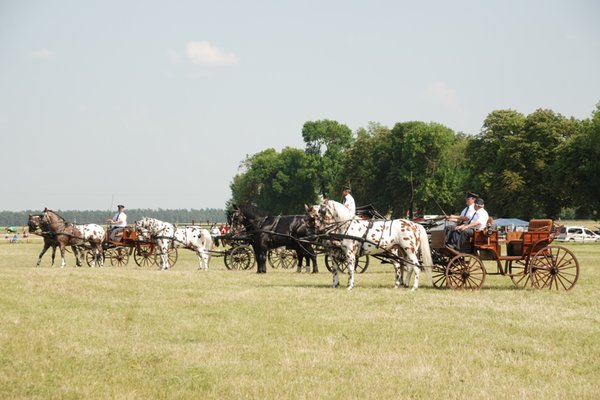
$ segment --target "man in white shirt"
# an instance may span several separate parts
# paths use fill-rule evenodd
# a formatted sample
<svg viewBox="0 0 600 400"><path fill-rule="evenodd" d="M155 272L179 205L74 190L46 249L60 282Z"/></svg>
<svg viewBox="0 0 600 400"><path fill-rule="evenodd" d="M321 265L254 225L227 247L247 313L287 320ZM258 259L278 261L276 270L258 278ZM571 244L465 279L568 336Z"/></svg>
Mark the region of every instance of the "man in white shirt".
<svg viewBox="0 0 600 400"><path fill-rule="evenodd" d="M348 186L343 186L342 191L343 198L342 203L342 204L348 208L352 216L354 216L356 211L355 201L352 195L351 194L351 188Z"/></svg>
<svg viewBox="0 0 600 400"><path fill-rule="evenodd" d="M486 226L489 216L487 212L484 208L484 200L481 198L477 198L474 204L475 212L469 221L455 227L455 228L451 233L448 241L448 245L453 248L460 251L462 246L469 238L473 236L475 230L483 230Z"/></svg>
<svg viewBox="0 0 600 400"><path fill-rule="evenodd" d="M465 197L466 206L458 216L453 214L446 217L445 232L446 230L446 242L449 243L455 229L459 225L467 223L473 216L475 214L475 210L474 203L478 196L477 194L470 192L466 192Z"/></svg>
<svg viewBox="0 0 600 400"><path fill-rule="evenodd" d="M108 219L107 222L113 226L109 234L110 241L120 242L121 241L123 229L127 226L127 216L125 212L125 207L122 205L118 205L118 211L112 219Z"/></svg>

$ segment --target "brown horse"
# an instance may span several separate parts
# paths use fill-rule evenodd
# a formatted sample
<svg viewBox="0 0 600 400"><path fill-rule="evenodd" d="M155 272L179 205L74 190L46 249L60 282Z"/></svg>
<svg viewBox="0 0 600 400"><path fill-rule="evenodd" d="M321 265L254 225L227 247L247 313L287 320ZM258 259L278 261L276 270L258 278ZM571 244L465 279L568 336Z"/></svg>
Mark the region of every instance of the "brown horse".
<svg viewBox="0 0 600 400"><path fill-rule="evenodd" d="M60 244L55 240L54 236L46 232L37 233L38 230L41 230L41 221L42 215L31 215L30 213L28 221L29 232L35 234L42 236L44 242L44 246L40 254L36 266L38 268L41 264L42 257L49 248L52 247L52 251L51 258L52 262L51 264L53 267L55 259L56 248Z"/></svg>
<svg viewBox="0 0 600 400"><path fill-rule="evenodd" d="M65 249L67 245L71 246L76 259L76 265L81 266L80 254L77 248L78 246L82 246L84 243L83 235L76 225L68 222L62 217L53 211L46 208L41 215L40 226L43 231L46 232L57 241L61 252L61 267L66 266L65 257Z"/></svg>

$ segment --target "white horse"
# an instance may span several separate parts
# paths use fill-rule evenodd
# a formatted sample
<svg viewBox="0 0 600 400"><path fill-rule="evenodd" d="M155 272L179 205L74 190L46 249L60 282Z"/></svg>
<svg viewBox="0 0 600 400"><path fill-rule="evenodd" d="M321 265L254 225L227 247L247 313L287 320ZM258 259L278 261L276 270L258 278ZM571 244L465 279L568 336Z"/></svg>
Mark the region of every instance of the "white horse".
<svg viewBox="0 0 600 400"><path fill-rule="evenodd" d="M92 260L91 267L95 267L96 261L97 261L100 267L103 267L103 253L102 244L106 237L106 233L103 227L99 225L95 224L84 224L82 225L76 225L84 240L90 243L92 252L93 252L94 256Z"/></svg>
<svg viewBox="0 0 600 400"><path fill-rule="evenodd" d="M208 269L208 264L213 244L212 238L208 230L197 226L191 226L179 228L175 228L173 224L152 218L145 217L135 223L136 229L141 236L153 241L158 248L162 262L161 269L165 270L170 267L168 253L171 247L183 247L192 250L197 254L199 261L199 269Z"/></svg>
<svg viewBox="0 0 600 400"><path fill-rule="evenodd" d="M425 266L430 267L433 263L426 230L423 226L404 219L390 220L363 220L356 217L342 204L332 200L325 200L318 206L305 205L308 225L319 234L340 235L331 239L338 250L332 256L334 266L333 279L333 287L339 287L339 261L347 260L349 277L348 291L354 287L355 262L360 253L369 254L387 253L391 255L398 255L406 257L405 263L394 261L396 272L395 286L400 287L403 282L402 278L403 268L402 264L409 265L415 275L412 291L418 288L421 263L418 257L419 250Z"/></svg>
<svg viewBox="0 0 600 400"><path fill-rule="evenodd" d="M198 269L202 269L207 270L210 257L210 252L213 248L213 240L209 230L196 226L188 226L184 227L180 227L175 230L174 239L174 247L184 247L193 251L197 254L199 261L199 265Z"/></svg>

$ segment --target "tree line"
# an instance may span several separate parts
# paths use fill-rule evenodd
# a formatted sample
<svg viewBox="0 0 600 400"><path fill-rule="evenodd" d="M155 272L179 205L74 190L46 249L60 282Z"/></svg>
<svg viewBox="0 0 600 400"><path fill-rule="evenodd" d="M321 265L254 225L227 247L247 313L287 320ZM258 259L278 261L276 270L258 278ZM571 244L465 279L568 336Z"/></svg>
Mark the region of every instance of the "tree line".
<svg viewBox="0 0 600 400"><path fill-rule="evenodd" d="M247 157L241 164L241 172L234 177L230 185L232 196L228 204L254 203L274 214L303 214L303 203L315 204L321 195L339 201L341 185L350 184L358 205L370 203L381 212L397 217L414 214L438 214L454 212L464 207L464 191L469 190L482 196L491 215L498 217L517 217L525 219L540 217L600 218L600 102L590 118L581 120L567 117L548 109L539 109L528 115L512 110L495 110L487 115L478 134L472 135L456 132L438 123L415 121L397 123L391 128L373 122L353 133L346 125L330 120L308 121L303 125L302 133L305 149L287 147L280 151L269 148Z"/></svg>
<svg viewBox="0 0 600 400"><path fill-rule="evenodd" d="M129 209L126 211L129 224L143 217L150 217L177 224L185 224L193 223L200 224L225 223L227 220L225 210L209 208L207 209L157 209ZM81 224L95 223L101 225L105 225L107 219L114 215L116 211L96 210L88 210L84 211L72 210L54 210L68 221ZM13 226L15 227L27 225L28 218L30 214L39 214L44 210L28 210L18 212L4 211L0 211L0 226Z"/></svg>

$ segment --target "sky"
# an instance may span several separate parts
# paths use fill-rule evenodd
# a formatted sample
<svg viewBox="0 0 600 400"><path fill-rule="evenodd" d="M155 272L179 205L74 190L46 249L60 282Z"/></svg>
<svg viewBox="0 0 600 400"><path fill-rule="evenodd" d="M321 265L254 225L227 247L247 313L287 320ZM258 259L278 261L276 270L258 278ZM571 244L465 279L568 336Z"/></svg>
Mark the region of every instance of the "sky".
<svg viewBox="0 0 600 400"><path fill-rule="evenodd" d="M477 135L486 116L495 109L514 109L526 115L542 107L579 120L590 117L600 99L600 2L594 0L414 1L349 0L255 1L0 0L0 133L3 170L0 189L0 210L106 210L123 203L127 208L223 208L231 196L230 185L243 159L268 148L304 147L301 133L304 122L328 119L347 125L353 132L373 121L391 128L398 122L420 121L441 123L457 132Z"/></svg>

